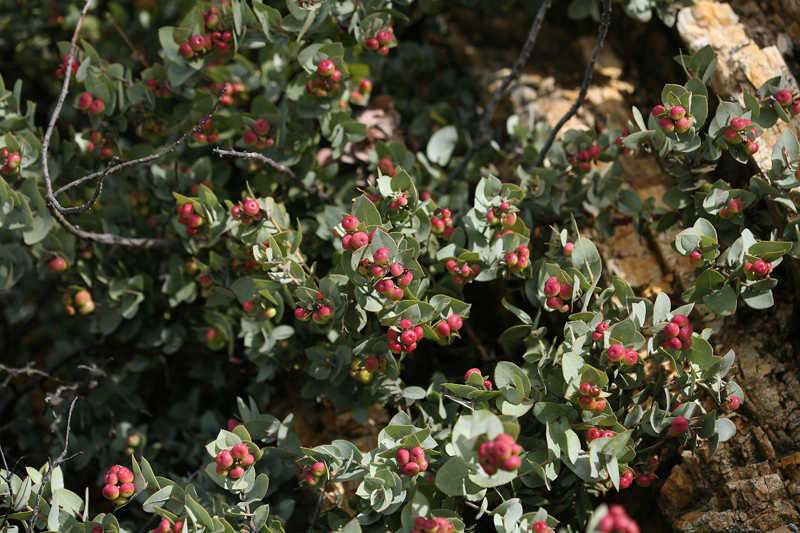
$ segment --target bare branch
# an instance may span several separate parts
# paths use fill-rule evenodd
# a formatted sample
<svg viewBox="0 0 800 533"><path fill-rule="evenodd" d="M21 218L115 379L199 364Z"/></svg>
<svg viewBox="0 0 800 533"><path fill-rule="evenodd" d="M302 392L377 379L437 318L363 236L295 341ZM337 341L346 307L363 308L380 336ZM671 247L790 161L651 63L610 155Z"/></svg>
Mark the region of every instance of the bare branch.
<svg viewBox="0 0 800 533"><path fill-rule="evenodd" d="M316 196L322 200L328 202L332 200L328 194L320 190L316 190L306 185L290 168L278 163L272 159L258 153L252 152L243 152L232 150L222 150L216 147L213 151L216 155L235 157L251 160L255 159L264 163L276 170L285 174L300 188L308 194Z"/></svg>
<svg viewBox="0 0 800 533"><path fill-rule="evenodd" d="M585 74L578 98L570 109L561 119L553 129L545 145L533 165L533 167L539 167L541 166L559 131L564 125L578 110L581 106L586 96L588 89L593 77L594 68L605 38L607 34L610 22L612 7L612 0L603 0L603 12L599 27L597 40Z"/></svg>
<svg viewBox="0 0 800 533"><path fill-rule="evenodd" d="M186 133L174 142L155 154L138 159L123 162L103 171L99 171L80 178L62 187L53 193L44 198L49 201L52 197L52 202L61 213L66 213L65 209L57 202L56 197L62 193L86 181L99 177L114 173L122 169L158 159L172 151L179 145L186 141L196 132L200 130L211 117L220 104L222 98L230 87L227 84L223 89L212 108L194 128Z"/></svg>
<svg viewBox="0 0 800 533"><path fill-rule="evenodd" d="M77 395L73 400L70 406L66 427L65 442L63 452L51 463L48 459L49 466L47 471L41 481L37 496L36 502L33 508L31 517L29 521L26 533L32 533L39 514L39 508L41 501L44 487L50 479L53 470L68 459L66 456L68 448L72 413L78 398Z"/></svg>
<svg viewBox="0 0 800 533"><path fill-rule="evenodd" d="M445 192L454 179L461 174L477 151L487 140L489 124L502 95L513 81L517 79L523 66L527 61L537 37L546 13L552 3L552 0L544 0L537 13L532 25L525 43L509 74L495 91L481 123L478 135L475 141L456 169L452 172L445 182L440 188L440 192Z"/></svg>
<svg viewBox="0 0 800 533"><path fill-rule="evenodd" d="M117 158L112 158L107 167L98 180L95 191L91 199L85 204L81 206L66 208L62 208L58 211L62 214L70 214L79 213L88 210L93 206L100 194L104 180L104 179L111 169L114 164L117 160Z"/></svg>

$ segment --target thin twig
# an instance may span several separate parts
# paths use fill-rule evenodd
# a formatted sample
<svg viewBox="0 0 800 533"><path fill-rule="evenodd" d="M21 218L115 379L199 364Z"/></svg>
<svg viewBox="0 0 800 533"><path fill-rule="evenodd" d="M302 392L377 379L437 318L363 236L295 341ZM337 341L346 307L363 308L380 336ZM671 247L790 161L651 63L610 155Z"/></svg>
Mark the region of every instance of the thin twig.
<svg viewBox="0 0 800 533"><path fill-rule="evenodd" d="M326 493L327 487L330 481L330 477L327 478L324 484L314 512L313 518L309 527L307 533L310 533L313 528L318 524L317 522L323 501Z"/></svg>
<svg viewBox="0 0 800 533"><path fill-rule="evenodd" d="M561 119L553 129L545 145L536 160L532 166L537 167L541 166L547 153L552 146L559 131L570 118L575 115L585 99L588 89L593 77L594 68L609 27L612 9L612 0L603 0L603 13L599 27L597 40L585 74L578 98L570 109Z"/></svg>
<svg viewBox="0 0 800 533"><path fill-rule="evenodd" d="M218 148L214 148L213 153L222 156L236 157L250 160L254 159L260 161L276 170L285 174L300 188L304 190L307 194L314 195L324 201L328 202L332 200L328 194L322 191L314 189L308 186L289 168L261 154L253 152L242 152L234 150L222 150Z"/></svg>
<svg viewBox="0 0 800 533"><path fill-rule="evenodd" d="M478 135L474 143L470 148L458 166L450 175L440 189L440 193L444 193L455 178L464 170L475 153L487 140L489 124L502 95L512 82L517 79L531 52L546 13L552 3L552 0L544 0L537 13L530 30L526 41L520 53L509 74L495 91L481 123Z"/></svg>
<svg viewBox="0 0 800 533"><path fill-rule="evenodd" d="M107 167L98 180L95 191L89 201L85 204L80 206L61 209L60 213L65 215L68 214L80 213L89 209L93 206L100 194L105 177L106 177L117 159L115 156L109 163Z"/></svg>
<svg viewBox="0 0 800 533"><path fill-rule="evenodd" d="M36 502L27 528L25 533L32 533L39 513L39 508L41 501L44 487L49 480L54 469L66 461L66 454L68 449L71 419L75 403L78 401L77 395L73 400L70 406L66 427L65 442L63 452L52 462L48 461L49 466L47 471L41 481L37 496Z"/></svg>

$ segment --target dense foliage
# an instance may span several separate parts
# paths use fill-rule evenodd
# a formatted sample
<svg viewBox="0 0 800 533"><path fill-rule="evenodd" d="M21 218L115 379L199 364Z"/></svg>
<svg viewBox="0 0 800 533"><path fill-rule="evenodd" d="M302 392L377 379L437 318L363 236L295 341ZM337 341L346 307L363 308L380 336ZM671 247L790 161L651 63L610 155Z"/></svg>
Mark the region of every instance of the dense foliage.
<svg viewBox="0 0 800 533"><path fill-rule="evenodd" d="M707 445L711 454L736 431L724 413L741 405L742 391L728 376L736 355L714 353L711 329L693 330L692 308L701 303L719 315L731 315L741 302L757 310L771 307L783 257L800 258L791 189L800 185L800 143L788 129L772 149L772 171L739 184L712 177L720 157L748 163L764 130L800 114L800 100L776 77L738 102L711 103L708 86L717 61L710 47L674 58L687 71L685 85L667 85L651 111L632 110L631 122L597 131L555 131L545 122L528 128L517 115L485 145L471 111L476 97L451 66L439 75L424 32L438 31L456 2L284 0L210 2L112 2L96 10L69 2L10 2L0 17L5 48L14 50L19 70L0 77L0 282L3 307L3 465L0 495L3 529L93 533L139 531L274 532L299 528L322 531L463 531L489 515L497 531L639 531L620 507L595 509L593 497L654 480L662 447ZM673 246L695 268L696 280L676 307L663 292L652 301L636 295L626 280L604 275L602 258L588 234L610 236L617 216L629 217L637 230L678 231ZM334 409L365 425L378 405L394 413L369 449L340 438L311 447L293 432L295 417L310 409ZM626 186L621 159L655 151L675 180L661 209ZM610 14L612 1L575 0L567 6L532 0L504 6L533 14L562 9L576 19ZM612 3L641 21L655 13L669 25L685 1L628 0ZM328 484L355 481L349 498L319 510ZM464 1L457 4L495 17L496 2ZM497 317L500 305L515 319Z"/></svg>

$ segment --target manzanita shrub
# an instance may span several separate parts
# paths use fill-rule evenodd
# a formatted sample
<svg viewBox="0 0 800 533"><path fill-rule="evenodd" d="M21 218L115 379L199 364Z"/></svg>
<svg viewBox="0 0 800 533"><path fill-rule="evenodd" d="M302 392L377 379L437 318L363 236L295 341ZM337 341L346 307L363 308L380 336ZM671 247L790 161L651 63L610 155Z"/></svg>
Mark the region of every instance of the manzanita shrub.
<svg viewBox="0 0 800 533"><path fill-rule="evenodd" d="M137 0L134 6L110 3L108 17L77 4L28 1L2 15L28 29L30 13L49 13L47 23L77 37L52 47L46 79L54 94L44 121L20 82L0 81L0 276L7 324L24 328L37 320L58 324L59 337L44 378L62 368L57 389L48 396L58 437L44 445L13 421L2 432L18 450L59 457L38 469L4 461L0 479L1 529L92 533L279 532L314 508L309 531L461 532L479 520L491 521L499 533L537 531L639 532L621 506L594 508L592 497L654 482L663 448L706 446L711 456L736 430L724 413L740 406L744 394L729 375L735 353L717 354L693 310L701 303L720 315L732 315L740 301L757 310L771 307L783 256L798 258L798 228L789 191L800 184L800 144L788 129L774 148L758 146L763 131L800 113L800 100L779 76L737 102L709 103L708 82L717 63L710 47L675 58L688 74L685 85L667 85L648 114L634 108L627 128L566 132L543 154L551 126L537 123L531 132L515 115L490 146L479 146L453 181L471 130L464 103L423 100L411 75L434 71L429 52L414 33L449 7L410 0L329 1L311 0L160 3ZM695 271L695 282L676 307L664 292L650 302L619 277L608 278L591 235L610 236L618 215L629 217L637 230L678 231L673 245ZM342 439L307 448L294 432L294 414L281 419L268 413L270 401L291 386L304 401L345 412L364 425L374 404L395 412L370 450ZM676 181L663 199L669 210L625 187L622 158L657 152ZM723 156L745 164L760 149L772 149L772 171L738 184L710 177ZM643 21L654 11L670 25L683 2L622 1L625 12ZM31 373L32 348L23 343L3 357L8 379ZM27 390L5 391L4 416L37 417L42 406L21 402ZM415 355L440 352L451 358L430 376L411 376ZM516 318L508 329L470 321L498 303ZM349 497L321 510L326 487L353 481ZM567 9L575 19L600 13L598 1L574 0ZM476 357L484 338L495 339L490 355ZM126 30L140 38L127 58ZM544 13L552 2L525 2ZM308 488L301 497L291 493L299 481Z"/></svg>

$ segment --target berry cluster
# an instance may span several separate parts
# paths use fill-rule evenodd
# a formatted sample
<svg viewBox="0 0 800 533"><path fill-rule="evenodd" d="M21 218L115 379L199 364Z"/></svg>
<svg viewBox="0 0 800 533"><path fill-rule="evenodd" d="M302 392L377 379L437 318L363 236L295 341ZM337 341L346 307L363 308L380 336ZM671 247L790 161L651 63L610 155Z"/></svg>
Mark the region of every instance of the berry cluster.
<svg viewBox="0 0 800 533"><path fill-rule="evenodd" d="M56 70L56 74L57 78L62 79L65 77L69 55L68 53L63 59L61 67ZM70 84L72 84L74 80L78 70L80 66L80 62L78 60L75 56L71 68L71 73Z"/></svg>
<svg viewBox="0 0 800 533"><path fill-rule="evenodd" d="M373 87L371 80L364 78L360 80L358 86L358 90L352 90L350 97L354 102L359 103L363 101L365 97L365 94L371 92ZM341 106L345 102L340 102L340 106Z"/></svg>
<svg viewBox="0 0 800 533"><path fill-rule="evenodd" d="M596 326L596 331L592 333L592 338L595 342L599 342L603 340L604 336L604 332L608 330L610 326L606 323L602 322Z"/></svg>
<svg viewBox="0 0 800 533"><path fill-rule="evenodd" d="M166 82L163 80L158 80L154 78L150 78L145 81L145 84L148 89L153 92L156 97L173 97L174 93L168 88Z"/></svg>
<svg viewBox="0 0 800 533"><path fill-rule="evenodd" d="M598 414L604 410L607 404L606 400L600 397L602 392L599 386L593 385L587 382L585 382L580 385L579 391L581 395L578 401L579 405L585 410ZM589 434L595 435L590 429L586 439L589 440Z"/></svg>
<svg viewBox="0 0 800 533"><path fill-rule="evenodd" d="M742 145L748 155L752 155L758 151L759 147L757 143L753 142L757 137L757 131L753 126L753 122L748 119L737 117L732 118L728 128L723 133L723 138L729 146L737 146Z"/></svg>
<svg viewBox="0 0 800 533"><path fill-rule="evenodd" d="M387 361L384 357L378 358L371 356L362 361L360 358L356 358L352 361L349 375L364 384L370 383L374 377L374 373L385 373L387 366Z"/></svg>
<svg viewBox="0 0 800 533"><path fill-rule="evenodd" d="M693 332L693 328L689 323L689 319L685 315L675 314L672 319L665 327L661 334L663 341L662 346L667 349L680 350L680 351L687 350L692 347L692 341L691 337Z"/></svg>
<svg viewBox="0 0 800 533"><path fill-rule="evenodd" d="M481 372L479 368L473 368L468 370L465 374L464 378L465 382L468 381L470 376L474 374L478 374L483 379L484 379L483 384L485 389L490 390L492 389L492 382L488 379L484 378Z"/></svg>
<svg viewBox="0 0 800 533"><path fill-rule="evenodd" d="M510 228L517 222L517 208L504 201L499 206L494 208L487 212L486 217L488 222L493 225L499 224L505 228Z"/></svg>
<svg viewBox="0 0 800 533"><path fill-rule="evenodd" d="M206 343L208 348L213 351L217 351L222 349L225 344L225 338L223 334L217 328L212 328L206 331Z"/></svg>
<svg viewBox="0 0 800 533"><path fill-rule="evenodd" d="M141 435L137 433L131 433L126 439L126 446L123 452L127 455L132 455L136 452L136 448L137 448L141 445L142 441Z"/></svg>
<svg viewBox="0 0 800 533"><path fill-rule="evenodd" d="M110 500L119 505L126 503L129 498L135 494L135 487L133 483L134 475L131 470L123 466L115 465L110 468L104 479L105 484L102 490L102 494L106 499Z"/></svg>
<svg viewBox="0 0 800 533"><path fill-rule="evenodd" d="M634 151L630 149L624 147L623 141L626 137L630 135L630 129L626 127L620 134L622 135L615 140L615 144L619 147L623 149L622 155L626 157L630 157L634 155Z"/></svg>
<svg viewBox="0 0 800 533"><path fill-rule="evenodd" d="M101 115L104 113L106 105L104 101L98 98L94 98L90 92L83 92L78 98L78 108L92 115Z"/></svg>
<svg viewBox="0 0 800 533"><path fill-rule="evenodd" d="M214 82L212 86L218 94L222 93L223 89L227 87L227 90L220 100L220 104L224 106L231 106L235 103L239 106L250 100L249 93L249 89L243 82L224 83Z"/></svg>
<svg viewBox="0 0 800 533"><path fill-rule="evenodd" d="M608 347L607 354L608 358L606 363L610 366L620 363L626 366L631 366L637 364L639 356L637 352L632 349L626 349L620 344L613 344Z"/></svg>
<svg viewBox="0 0 800 533"><path fill-rule="evenodd" d="M452 222L450 209L444 208L438 208L431 214L431 232L437 235L442 235L448 240L452 234L456 229Z"/></svg>
<svg viewBox="0 0 800 533"><path fill-rule="evenodd" d="M335 316L335 312L333 308L324 304L322 300L325 295L318 291L315 296L317 300L306 308L298 306L295 310L294 314L296 318L302 321L307 321L311 319L317 324L322 325L326 324Z"/></svg>
<svg viewBox="0 0 800 533"><path fill-rule="evenodd" d="M306 465L303 469L302 474L307 484L313 486L317 485L322 477L327 476L327 465L323 462L317 462L310 466Z"/></svg>
<svg viewBox="0 0 800 533"><path fill-rule="evenodd" d="M192 137L195 142L202 145L209 143L216 143L219 138L219 134L216 128L213 124L213 118L208 118L200 130L193 133Z"/></svg>
<svg viewBox="0 0 800 533"><path fill-rule="evenodd" d="M398 449L396 453L396 460L399 467L400 473L413 478L421 472L425 472L428 467L428 462L425 458L425 451L420 447L415 447L410 449L402 448Z"/></svg>
<svg viewBox="0 0 800 533"><path fill-rule="evenodd" d="M255 463L255 458L249 451L247 445L243 443L235 444L230 450L221 450L216 457L216 474L222 477L229 477L232 479L237 479L242 477L247 469Z"/></svg>
<svg viewBox="0 0 800 533"><path fill-rule="evenodd" d="M331 59L327 59L320 62L317 66L317 72L318 76L312 80L310 78L306 85L307 93L321 99L331 96L341 91L341 85L339 82L342 77L342 72L336 68L334 63Z"/></svg>
<svg viewBox="0 0 800 533"><path fill-rule="evenodd" d="M436 331L439 336L444 337L448 337L452 332L456 332L462 328L463 324L463 319L458 315L454 314L443 320L436 325Z"/></svg>
<svg viewBox="0 0 800 533"><path fill-rule="evenodd" d="M641 487L648 487L657 476L654 472L658 468L659 462L656 457L651 457L646 467L642 468L635 466L632 474L629 470L626 474L630 474L631 479L635 475L636 484Z"/></svg>
<svg viewBox="0 0 800 533"><path fill-rule="evenodd" d="M262 217L261 208L258 202L254 199L248 198L231 208L231 216L236 220L240 221L242 224L247 225L255 221L261 220Z"/></svg>
<svg viewBox="0 0 800 533"><path fill-rule="evenodd" d="M525 269L529 263L530 250L527 246L521 245L516 248L515 252L508 253L504 258L504 262L511 272L518 273Z"/></svg>
<svg viewBox="0 0 800 533"><path fill-rule="evenodd" d="M183 521L176 521L173 527L170 523L168 519L162 519L159 524L151 533L181 533L183 529L184 523ZM92 533L96 533L93 529ZM98 533L102 533L102 531Z"/></svg>
<svg viewBox="0 0 800 533"><path fill-rule="evenodd" d="M99 131L92 131L86 146L88 152L93 152L98 144L103 146L100 151L100 155L101 159L106 160L110 159L113 155L112 140L103 136L103 134ZM161 135L162 127L165 134L166 132L166 127L157 125L153 119L152 132L148 129L148 135L153 135L156 139Z"/></svg>
<svg viewBox="0 0 800 533"><path fill-rule="evenodd" d="M243 143L248 146L256 146L256 148L261 149L274 146L275 142L273 138L267 136L270 130L270 123L265 119L262 118L257 120L253 124L252 129L246 131L243 136Z"/></svg>
<svg viewBox="0 0 800 533"><path fill-rule="evenodd" d="M571 156L571 164L574 166L577 162L577 166L580 172L587 173L591 171L593 163L597 162L603 150L598 146L594 145L585 150L581 150L575 155Z"/></svg>
<svg viewBox="0 0 800 533"><path fill-rule="evenodd" d="M62 273L67 270L68 264L66 260L62 257L56 257L47 263L49 269L51 273Z"/></svg>
<svg viewBox="0 0 800 533"><path fill-rule="evenodd" d="M389 249L381 246L373 255L373 260L365 259L359 266L359 273L370 279L378 279L376 286L376 291L385 296L392 301L398 301L403 299L405 289L413 282L413 273L408 269L399 263L388 264Z"/></svg>
<svg viewBox="0 0 800 533"><path fill-rule="evenodd" d="M477 454L480 464L485 472L489 475L495 474L497 470L512 471L518 468L521 464L520 454L523 450L519 444L515 443L513 437L505 433L501 433L492 441L480 443Z"/></svg>
<svg viewBox="0 0 800 533"><path fill-rule="evenodd" d="M344 216L342 223L343 228L347 233L342 236L342 249L349 251L354 251L367 245L371 240L369 236L364 232L358 231L355 230L358 228L359 222L358 218L352 215Z"/></svg>
<svg viewBox="0 0 800 533"><path fill-rule="evenodd" d="M640 529L636 522L627 515L623 507L618 504L612 504L607 515L601 519L597 527L599 532L604 533L640 533Z"/></svg>
<svg viewBox="0 0 800 533"><path fill-rule="evenodd" d="M19 173L21 168L21 155L17 152L12 152L7 148L2 148L0 151L0 173L7 175L13 175Z"/></svg>
<svg viewBox="0 0 800 533"><path fill-rule="evenodd" d="M186 226L186 233L192 236L197 234L200 228L205 222L205 218L199 214L194 212L194 205L190 202L183 204L176 204L176 211L179 215L178 222L182 225Z"/></svg>
<svg viewBox="0 0 800 533"><path fill-rule="evenodd" d="M62 297L62 301L65 306L65 312L70 316L74 316L76 312L75 305L77 308L77 312L82 315L87 315L94 311L95 306L90 293L86 290L80 290L73 297L66 293Z"/></svg>
<svg viewBox="0 0 800 533"><path fill-rule="evenodd" d="M476 264L470 265L465 263L459 266L458 262L454 260L450 260L446 262L445 266L449 272L453 275L453 281L458 284L466 284L472 281L473 278L477 277L481 270L480 266Z"/></svg>
<svg viewBox="0 0 800 533"><path fill-rule="evenodd" d="M667 133L675 132L680 134L688 132L692 126L691 115L687 115L686 110L683 106L678 105L668 108L662 105L657 105L652 110L652 115L658 119L658 123L662 130Z"/></svg>
<svg viewBox="0 0 800 533"><path fill-rule="evenodd" d="M407 319L402 319L399 326L400 332L392 326L387 333L389 340L389 349L393 354L410 353L417 347L417 343L422 340L424 333L422 326L418 325L414 326L411 321Z"/></svg>
<svg viewBox="0 0 800 533"><path fill-rule="evenodd" d="M602 431L597 428L590 428L587 432L586 438L587 442L591 442L600 438L613 438L616 434L610 430L606 430Z"/></svg>
<svg viewBox="0 0 800 533"><path fill-rule="evenodd" d="M419 516L414 519L414 527L410 533L451 533L454 529L454 525L444 518L440 517L427 519L421 516Z"/></svg>
<svg viewBox="0 0 800 533"><path fill-rule="evenodd" d="M789 113L793 116L800 114L800 97L793 95L791 91L784 89L778 91L774 96L774 98L779 105L784 108L788 108Z"/></svg>
<svg viewBox="0 0 800 533"><path fill-rule="evenodd" d="M745 265L745 274L748 280L754 281L752 280L770 279L770 275L773 270L773 266L771 262L760 260L758 260L752 263L748 262Z"/></svg>
<svg viewBox="0 0 800 533"><path fill-rule="evenodd" d="M563 313L569 312L570 308L568 302L572 299L573 286L568 283L561 285L558 281L556 277L551 277L545 282L544 289L544 293L547 298L545 304L551 310L558 310Z"/></svg>
<svg viewBox="0 0 800 533"><path fill-rule="evenodd" d="M375 51L379 55L386 55L389 53L389 49L388 45L392 43L393 39L392 27L387 27L387 29L381 30L374 35L376 36L365 39L363 44L364 48L371 51Z"/></svg>
<svg viewBox="0 0 800 533"><path fill-rule="evenodd" d="M215 50L221 54L227 53L230 49L230 43L233 39L233 33L230 31L222 31L225 27L221 24L218 11L215 7L211 7L209 12L203 12L207 33L204 35L200 34L196 34L191 37L188 42L182 43L179 48L179 54L185 59L190 59L198 55Z"/></svg>

